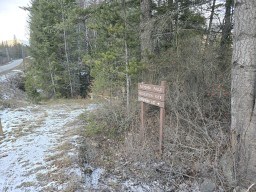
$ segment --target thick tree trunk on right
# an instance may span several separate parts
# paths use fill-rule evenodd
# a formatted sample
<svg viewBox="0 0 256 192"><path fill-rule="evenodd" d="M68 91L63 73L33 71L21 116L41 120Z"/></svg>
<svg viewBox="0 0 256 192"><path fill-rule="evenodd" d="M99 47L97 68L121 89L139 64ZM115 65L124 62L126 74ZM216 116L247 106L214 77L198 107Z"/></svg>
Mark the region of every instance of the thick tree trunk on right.
<svg viewBox="0 0 256 192"><path fill-rule="evenodd" d="M231 110L231 120L232 144L234 156L234 176L238 185L244 185L246 188L256 182L256 109L255 104L256 82L256 8L256 0L237 0L235 4L235 18L234 39L234 43L232 67L232 87Z"/></svg>

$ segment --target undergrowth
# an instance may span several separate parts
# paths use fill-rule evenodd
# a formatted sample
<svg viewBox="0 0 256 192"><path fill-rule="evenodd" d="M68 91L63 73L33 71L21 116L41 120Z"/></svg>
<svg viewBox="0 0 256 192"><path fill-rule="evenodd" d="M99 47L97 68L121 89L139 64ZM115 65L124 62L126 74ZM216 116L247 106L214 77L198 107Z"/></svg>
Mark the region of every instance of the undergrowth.
<svg viewBox="0 0 256 192"><path fill-rule="evenodd" d="M137 102L130 115L126 115L126 109L118 102L106 103L93 112L85 115L85 133L87 137L93 137L96 142L100 142L101 149L101 153L111 159L107 161L112 163L112 168L121 163L128 163L131 169L138 169L138 163L144 164L150 167L155 163L162 162L155 169L149 168L144 168L134 176L140 178L149 179L150 182L153 178L161 177L163 183L172 180L172 184L178 186L183 183L189 181L199 182L206 178L212 179L210 180L222 189L230 189L232 180L228 177L229 171L226 164L229 145L229 118L224 114L207 115L213 108L205 109L195 97L187 98L187 102L182 102L174 106L168 103L164 129L163 156L159 155L158 147L159 129L159 109L156 107L147 106L146 113L147 113L146 122L146 135L144 141L139 136L140 125L139 106ZM208 101L207 106L213 105L212 98ZM214 98L220 101L227 98ZM122 162L124 158L126 162Z"/></svg>
<svg viewBox="0 0 256 192"><path fill-rule="evenodd" d="M119 104L121 103L112 102L111 103L107 103L103 104L100 108L92 112L87 113L84 117L85 118L86 126L85 131L88 136L103 136L112 139L122 139L125 132L129 131L130 128L133 120L132 121L133 116L131 115L127 115L126 112L126 108L122 105Z"/></svg>
<svg viewBox="0 0 256 192"><path fill-rule="evenodd" d="M139 134L140 126L139 102L134 102L129 115L126 114L125 105L118 101L106 104L93 113L86 115L86 131L88 135L93 135L97 137L106 137L113 140L114 144L110 145L103 145L112 151L115 164L123 163L131 169L140 169L134 173L137 178L146 178L150 181L159 180L165 185L175 186L177 190L182 183L193 182L200 184L208 178L217 191L227 191L231 190L233 186L232 173L232 162L230 158L229 144L230 126L230 70L228 65L224 68L220 68L215 64L219 62L217 52L213 49L202 51L201 47L191 43L192 46L185 46L181 48L180 56L177 56L175 52L169 50L159 57L153 59L146 72L143 81L152 84L158 84L162 80L167 80L168 86L166 104L166 112L164 128L163 151L163 156L159 155L158 147L159 143L159 108L147 105L146 114L146 130L145 139L140 138ZM137 95L132 95L134 101L136 101Z"/></svg>

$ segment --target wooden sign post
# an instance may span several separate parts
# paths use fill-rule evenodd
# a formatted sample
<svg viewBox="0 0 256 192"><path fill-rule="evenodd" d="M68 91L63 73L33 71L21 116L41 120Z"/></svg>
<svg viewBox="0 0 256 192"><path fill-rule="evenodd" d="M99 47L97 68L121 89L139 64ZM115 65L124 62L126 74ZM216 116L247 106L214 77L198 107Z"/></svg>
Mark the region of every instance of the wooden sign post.
<svg viewBox="0 0 256 192"><path fill-rule="evenodd" d="M164 120L165 116L165 103L166 85L166 81L162 81L160 87L159 85L155 85L140 83L138 85L138 100L141 101L141 125L140 134L142 139L144 139L145 133L145 103L146 103L160 107L160 118L159 137L159 146L160 154L162 154L163 133Z"/></svg>

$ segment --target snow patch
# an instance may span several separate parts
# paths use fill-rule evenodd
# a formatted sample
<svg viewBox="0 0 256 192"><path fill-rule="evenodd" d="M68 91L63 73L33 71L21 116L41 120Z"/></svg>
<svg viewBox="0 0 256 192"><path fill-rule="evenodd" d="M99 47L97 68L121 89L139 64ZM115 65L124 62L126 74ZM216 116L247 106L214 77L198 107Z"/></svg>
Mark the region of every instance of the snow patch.
<svg viewBox="0 0 256 192"><path fill-rule="evenodd" d="M85 170L87 170L87 171L85 175L85 185L90 188L93 189L99 189L100 185L99 187L99 181L101 177L104 172L104 169L99 168L93 169L90 165L86 164L85 166Z"/></svg>
<svg viewBox="0 0 256 192"><path fill-rule="evenodd" d="M65 131L64 127L67 123L71 122L82 113L85 111L79 108L69 111L66 107L61 106L55 107L39 106L31 106L27 107L21 108L15 110L7 109L0 111L0 117L2 121L3 131L5 135L4 139L0 140L0 191L10 192L39 191L47 186L42 186L37 180L37 174L46 174L54 171L55 167L51 167L50 161L47 162L45 158L51 155L55 155L57 153L54 149L60 142ZM73 172L82 175L75 167ZM49 183L48 185L57 185L54 183ZM59 187L63 190L63 186L57 186ZM73 137L74 143L76 138L77 137Z"/></svg>
<svg viewBox="0 0 256 192"><path fill-rule="evenodd" d="M97 109L101 106L98 104L89 104L86 109L86 111L92 111Z"/></svg>

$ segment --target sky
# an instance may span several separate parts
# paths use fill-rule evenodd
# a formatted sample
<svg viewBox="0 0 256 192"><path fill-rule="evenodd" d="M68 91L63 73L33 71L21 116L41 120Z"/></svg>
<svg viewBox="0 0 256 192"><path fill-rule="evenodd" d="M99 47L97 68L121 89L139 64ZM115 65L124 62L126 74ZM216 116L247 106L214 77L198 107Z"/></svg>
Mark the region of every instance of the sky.
<svg viewBox="0 0 256 192"><path fill-rule="evenodd" d="M27 20L28 22L28 12L23 10L18 7L21 6L26 6L30 5L30 0L0 0L0 42L6 40L13 40L14 36L15 35L18 40L22 40L23 41L28 42L29 36L29 32L28 25Z"/></svg>

